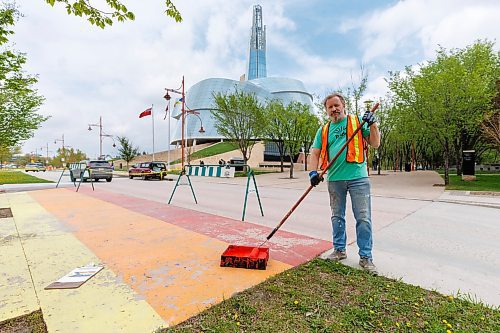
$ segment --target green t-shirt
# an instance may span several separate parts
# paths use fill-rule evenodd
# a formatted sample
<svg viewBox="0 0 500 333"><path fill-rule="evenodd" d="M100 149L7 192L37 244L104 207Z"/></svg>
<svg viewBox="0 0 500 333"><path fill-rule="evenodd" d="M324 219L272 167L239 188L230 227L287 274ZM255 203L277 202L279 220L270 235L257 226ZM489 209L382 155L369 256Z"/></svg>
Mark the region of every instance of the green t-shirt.
<svg viewBox="0 0 500 333"><path fill-rule="evenodd" d="M346 180L350 180L368 177L366 159L364 163L346 162L346 155L347 147L339 156L332 166L328 169L327 178L328 181ZM346 131L347 127L347 115L343 120L338 123L331 122L329 128L328 141L328 151L329 161L336 155L347 139ZM317 131L312 147L315 148L321 149L322 141L321 137L322 127ZM364 138L370 135L369 125L365 124L362 129L362 134Z"/></svg>

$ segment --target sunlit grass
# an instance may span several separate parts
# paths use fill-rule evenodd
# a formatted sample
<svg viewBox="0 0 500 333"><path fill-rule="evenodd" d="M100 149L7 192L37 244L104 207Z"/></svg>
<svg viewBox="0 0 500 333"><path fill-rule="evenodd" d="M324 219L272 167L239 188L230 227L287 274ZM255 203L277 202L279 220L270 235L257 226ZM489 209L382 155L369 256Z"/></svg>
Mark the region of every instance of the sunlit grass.
<svg viewBox="0 0 500 333"><path fill-rule="evenodd" d="M448 332L496 332L500 324L500 312L479 303L473 303L460 296L444 295L396 280L383 277L372 276L360 270L322 259L316 259L308 263L284 272L215 306L176 326L159 332Z"/></svg>
<svg viewBox="0 0 500 333"><path fill-rule="evenodd" d="M476 191L481 191L500 192L500 174L476 174L476 181L463 181L461 176L453 175L449 175L450 183L446 188L448 190L453 190ZM441 175L443 178L444 180L444 175Z"/></svg>
<svg viewBox="0 0 500 333"><path fill-rule="evenodd" d="M237 143L228 141L223 141L225 142L220 142L190 154L190 160L194 160L208 157L221 154L238 149ZM181 158L171 162L171 166L176 164L181 163Z"/></svg>
<svg viewBox="0 0 500 333"><path fill-rule="evenodd" d="M47 180L38 178L34 176L27 174L24 173L20 171L0 171L0 184L15 184L38 183L54 183L51 181Z"/></svg>

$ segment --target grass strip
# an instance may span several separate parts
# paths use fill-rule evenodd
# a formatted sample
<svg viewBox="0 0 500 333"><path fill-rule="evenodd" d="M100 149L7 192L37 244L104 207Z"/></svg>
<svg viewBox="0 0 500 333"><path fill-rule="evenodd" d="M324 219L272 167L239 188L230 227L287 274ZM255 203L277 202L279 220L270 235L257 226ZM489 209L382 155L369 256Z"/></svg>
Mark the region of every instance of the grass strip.
<svg viewBox="0 0 500 333"><path fill-rule="evenodd" d="M358 269L318 258L307 263L284 272L250 289L244 291L171 328L156 331L159 332L348 332L497 332L500 325L500 311L472 301L465 296L447 296L396 280L378 276L372 276Z"/></svg>
<svg viewBox="0 0 500 333"><path fill-rule="evenodd" d="M10 319L0 322L0 332L5 333L17 333L21 332L40 333L48 333L47 328L45 323L43 317L41 310L37 310L29 314Z"/></svg>
<svg viewBox="0 0 500 333"><path fill-rule="evenodd" d="M208 157L221 154L238 149L238 145L236 142L224 141L225 142L220 142L190 154L190 160L194 160ZM181 163L181 159L178 159L171 162L171 165Z"/></svg>
<svg viewBox="0 0 500 333"><path fill-rule="evenodd" d="M500 174L476 174L476 181L463 181L461 176L453 175L449 175L450 185L446 186L446 190L453 190L476 191L481 191L500 192ZM441 175L443 179L444 179L444 175Z"/></svg>
<svg viewBox="0 0 500 333"><path fill-rule="evenodd" d="M20 171L0 171L0 184L17 184L40 183L54 183L51 181L47 180L38 178L31 175L26 174Z"/></svg>

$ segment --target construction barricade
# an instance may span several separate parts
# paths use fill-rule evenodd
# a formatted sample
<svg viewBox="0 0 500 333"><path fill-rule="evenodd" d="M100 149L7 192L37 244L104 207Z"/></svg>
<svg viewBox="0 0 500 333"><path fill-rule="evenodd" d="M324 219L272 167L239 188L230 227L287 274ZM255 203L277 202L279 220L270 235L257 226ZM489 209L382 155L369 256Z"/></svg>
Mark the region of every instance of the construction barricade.
<svg viewBox="0 0 500 333"><path fill-rule="evenodd" d="M83 176L87 175L91 182L93 192L95 189L93 183L93 179L91 176L92 171L86 163L69 163L65 164L57 183L55 188L58 188L60 182L66 170L70 171L69 172L69 176L73 184L76 188L77 193L81 184L85 177ZM72 175L76 172L79 172L79 177L75 177ZM76 184L76 179L79 178L78 186Z"/></svg>
<svg viewBox="0 0 500 333"><path fill-rule="evenodd" d="M244 167L248 170L243 210L242 217L242 221L244 221L246 211L246 207L248 199L248 194L255 192L258 200L261 215L264 216L261 202L255 177L254 172L248 165L244 164L232 165L234 164L227 164L223 165L186 165L180 173L168 202L170 204L178 186L185 185L189 185L195 202L197 205L198 203L191 180L190 176L212 177L229 178L234 178L236 167ZM181 182L185 178L188 182Z"/></svg>

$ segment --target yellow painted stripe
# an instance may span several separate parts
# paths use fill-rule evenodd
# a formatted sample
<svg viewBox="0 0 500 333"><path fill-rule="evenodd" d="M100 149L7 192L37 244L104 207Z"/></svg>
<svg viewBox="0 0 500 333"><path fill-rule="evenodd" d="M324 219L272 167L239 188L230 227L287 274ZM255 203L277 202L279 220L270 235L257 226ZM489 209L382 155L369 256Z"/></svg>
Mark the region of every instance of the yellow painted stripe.
<svg viewBox="0 0 500 333"><path fill-rule="evenodd" d="M22 247L13 218L2 218L0 221L0 264L1 268L0 277L0 322L4 320L30 313L39 309L29 272L28 265L25 258ZM7 198L7 194L0 194L0 208L10 208L10 203Z"/></svg>
<svg viewBox="0 0 500 333"><path fill-rule="evenodd" d="M25 192L7 194L12 206L14 218L22 238L22 242L27 255L42 310L49 332L151 332L158 328L167 326L160 316L136 293L125 284L107 267L80 287L76 289L69 289L43 290L47 285L63 276L75 268L92 262L99 263L100 259L96 256L72 234L66 225L62 224L42 207L29 195ZM62 189L41 191L41 196L51 191L63 193L70 192ZM20 297L16 302L20 306L26 301ZM4 270L10 273L10 267L6 266Z"/></svg>
<svg viewBox="0 0 500 333"><path fill-rule="evenodd" d="M47 190L32 193L43 206L71 228L76 236L91 249L104 262L138 293L142 295L155 310L170 324L176 324L198 313L208 307L230 297L235 293L256 285L271 276L290 268L290 265L274 260L269 261L266 271L219 267L221 254L229 244L189 230L182 228L70 190L55 191ZM166 204L164 209L169 209Z"/></svg>

